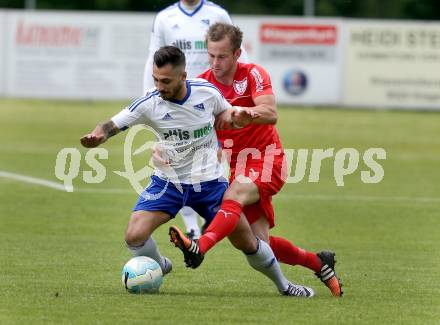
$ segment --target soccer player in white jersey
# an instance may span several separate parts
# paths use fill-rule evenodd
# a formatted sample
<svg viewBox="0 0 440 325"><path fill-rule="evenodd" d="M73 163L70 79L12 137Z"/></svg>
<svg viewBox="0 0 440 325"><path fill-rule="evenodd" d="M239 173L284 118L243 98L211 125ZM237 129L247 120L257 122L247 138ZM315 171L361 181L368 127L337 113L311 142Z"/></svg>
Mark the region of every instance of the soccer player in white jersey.
<svg viewBox="0 0 440 325"><path fill-rule="evenodd" d="M179 48L184 52L186 59L186 70L189 78L194 78L209 68L206 41L206 34L209 27L216 22L223 22L228 24L232 24L232 20L226 10L210 1L202 0L181 0L159 12L155 18L151 35L148 58L146 62L144 76L144 91L154 87L154 82L152 77L153 59L154 54L161 46L172 45ZM239 61L244 62L248 61L246 53L242 47L242 54Z"/></svg>
<svg viewBox="0 0 440 325"><path fill-rule="evenodd" d="M186 59L186 71L189 78L194 78L209 68L208 56L206 44L206 33L210 25L217 22L232 23L230 16L226 10L210 1L202 0L181 0L159 12L155 18L151 35L149 54L145 67L144 76L144 89L145 91L154 87L154 82L152 77L153 61L153 55L161 46L172 45L178 47L184 52ZM197 239L201 234L197 214L190 207L184 207L180 212L184 221L187 233L192 239ZM242 54L238 60L245 63L248 62L246 51L242 47Z"/></svg>
<svg viewBox="0 0 440 325"><path fill-rule="evenodd" d="M174 177L170 180L168 170L157 167L149 185L140 196L134 208L125 233L125 242L135 256L147 256L156 260L160 265L164 275L172 270L171 260L161 255L152 236L153 231L174 217L184 204L194 208L208 223L214 217L221 203L227 184L217 157L218 144L214 126L224 128L230 126L244 127L260 115L249 110L234 110L217 89L204 79L186 79L185 64L185 57L182 51L172 46L166 46L159 49L154 56L153 74L156 88L131 104L107 122L98 124L94 130L81 138L82 145L88 148L99 146L112 136L127 128L137 124L145 124L153 128L162 143L173 153L167 157L169 161L168 167L172 168ZM244 215L235 230L229 238L233 245L244 252L250 265L270 278L281 293L289 296L304 297L313 296L313 289L293 284L284 277L269 245L255 237Z"/></svg>

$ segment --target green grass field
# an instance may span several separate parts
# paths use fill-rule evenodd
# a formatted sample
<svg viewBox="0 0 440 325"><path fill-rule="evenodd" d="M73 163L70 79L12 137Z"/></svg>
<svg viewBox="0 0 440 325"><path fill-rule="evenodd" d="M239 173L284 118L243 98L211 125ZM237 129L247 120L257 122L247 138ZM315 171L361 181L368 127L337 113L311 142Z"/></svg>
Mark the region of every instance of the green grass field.
<svg viewBox="0 0 440 325"><path fill-rule="evenodd" d="M174 271L166 277L158 295L129 295L120 282L120 270L130 256L123 242L124 231L132 207L137 199L128 182L112 171L123 170L123 133L104 145L109 151L109 159L102 162L107 170L106 180L100 184L85 184L81 178L82 172L90 169L84 162L85 149L80 148L78 139L101 121L116 113L124 103L99 103L16 100L0 100L0 172L8 172L58 182L54 174L55 159L59 150L65 147L77 147L82 153L81 176L74 180L74 187L87 191L69 193L0 176L0 324L329 324L440 324L440 113L430 113L320 109L280 109L278 128L285 148L301 149L353 147L362 153L370 147L383 147L387 153L387 159L381 162L386 175L380 184L363 184L360 177L361 170L367 170L361 161L355 174L345 177L345 187L337 187L333 175L333 159L324 160L319 183L308 183L307 179L297 184L287 184L274 200L278 224L272 233L286 237L301 247L314 251L329 248L337 252L337 270L344 283L345 296L338 300L307 269L283 265L283 270L292 281L308 285L315 289L316 297L307 300L281 297L270 282L250 268L241 254L225 240L207 255L204 264L197 270L185 269L180 252L168 242L167 227L160 228L155 236L163 254L173 259ZM178 217L174 223L182 225Z"/></svg>

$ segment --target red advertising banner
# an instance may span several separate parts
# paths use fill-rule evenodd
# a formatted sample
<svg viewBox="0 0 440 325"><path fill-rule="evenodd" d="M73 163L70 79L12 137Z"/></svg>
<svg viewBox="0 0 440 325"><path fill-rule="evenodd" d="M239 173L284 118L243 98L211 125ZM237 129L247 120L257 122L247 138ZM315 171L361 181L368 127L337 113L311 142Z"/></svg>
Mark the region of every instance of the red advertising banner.
<svg viewBox="0 0 440 325"><path fill-rule="evenodd" d="M334 25L319 25L311 24L313 25L281 24L262 24L260 31L260 41L264 44L290 44L313 45L335 45L337 41L337 27Z"/></svg>

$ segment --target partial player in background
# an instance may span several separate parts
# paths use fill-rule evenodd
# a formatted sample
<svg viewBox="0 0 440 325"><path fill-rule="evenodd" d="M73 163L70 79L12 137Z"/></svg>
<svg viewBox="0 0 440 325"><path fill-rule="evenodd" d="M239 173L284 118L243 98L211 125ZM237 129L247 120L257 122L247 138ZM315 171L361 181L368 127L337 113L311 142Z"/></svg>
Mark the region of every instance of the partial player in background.
<svg viewBox="0 0 440 325"><path fill-rule="evenodd" d="M189 78L195 78L209 68L209 62L207 54L206 35L209 27L215 23L220 22L232 24L231 18L226 10L210 1L202 0L181 0L159 12L155 18L151 35L148 58L145 65L144 80L144 91L154 87L154 82L152 76L153 58L154 54L161 46L172 45L179 48L184 52L187 64L186 69ZM248 62L246 53L242 47L242 51L239 61L244 62Z"/></svg>
<svg viewBox="0 0 440 325"><path fill-rule="evenodd" d="M225 149L230 152L230 186L224 196L221 208L212 222L196 243L188 238L176 227L170 227L170 238L184 253L186 259L194 259L190 263L193 268L200 264L204 255L218 242L230 234L239 220L241 212L244 212L255 235L269 243L278 260L291 265L301 265L314 271L317 276L330 290L335 297L342 296L341 285L334 270L334 252L323 251L316 254L297 247L284 238L269 235L269 229L275 225L272 197L281 190L287 176L286 171L282 169L285 158L283 149L275 125L278 118L275 99L269 75L263 68L255 64L245 64L237 62L241 51L242 33L239 28L228 24L216 23L210 27L207 36L208 53L211 68L200 76L215 85L232 105L245 107L259 113L260 117L244 129L218 131L218 136ZM240 178L248 180L243 182Z"/></svg>
<svg viewBox="0 0 440 325"><path fill-rule="evenodd" d="M217 22L232 23L230 16L226 10L210 1L202 0L181 0L159 12L155 18L151 35L149 51L149 55L145 65L144 80L144 91L153 88L154 84L152 76L153 60L154 53L161 47L167 45L172 45L179 48L184 52L187 64L186 69L189 78L194 78L209 68L206 41L206 33L210 25ZM201 231L198 222L198 217L194 210L188 207L184 207L180 212L184 221L188 236L195 240L200 237ZM247 56L244 50L240 58L240 62L247 62Z"/></svg>

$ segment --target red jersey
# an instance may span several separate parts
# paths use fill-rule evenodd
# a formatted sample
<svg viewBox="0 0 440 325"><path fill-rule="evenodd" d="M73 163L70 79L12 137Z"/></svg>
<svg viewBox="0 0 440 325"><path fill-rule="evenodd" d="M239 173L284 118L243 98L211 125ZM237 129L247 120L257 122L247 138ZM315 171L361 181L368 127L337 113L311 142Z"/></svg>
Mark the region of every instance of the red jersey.
<svg viewBox="0 0 440 325"><path fill-rule="evenodd" d="M205 79L216 86L231 105L236 106L251 107L255 106L254 98L262 95L273 94L270 78L267 72L261 67L255 64L247 64L238 62L237 69L234 76L232 85L225 85L217 81L210 68L198 77ZM223 146L225 140L229 139L233 139L233 147L228 147L228 149L232 149L231 164L236 162L237 156L240 151L245 148L256 148L261 152L263 160L267 145L281 150L282 146L278 134L274 125L262 124L263 125L251 124L244 128L236 130L217 130L217 135Z"/></svg>

